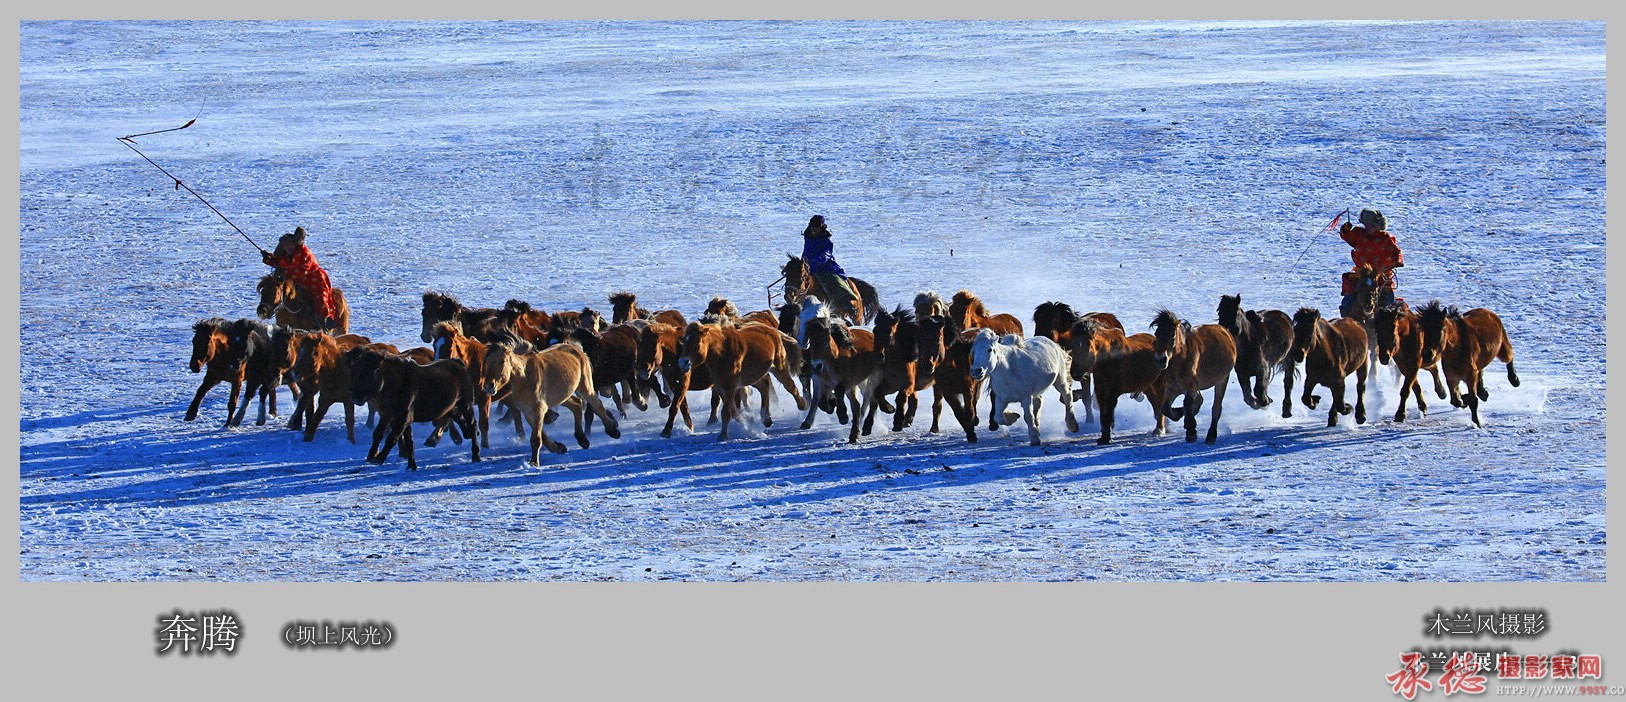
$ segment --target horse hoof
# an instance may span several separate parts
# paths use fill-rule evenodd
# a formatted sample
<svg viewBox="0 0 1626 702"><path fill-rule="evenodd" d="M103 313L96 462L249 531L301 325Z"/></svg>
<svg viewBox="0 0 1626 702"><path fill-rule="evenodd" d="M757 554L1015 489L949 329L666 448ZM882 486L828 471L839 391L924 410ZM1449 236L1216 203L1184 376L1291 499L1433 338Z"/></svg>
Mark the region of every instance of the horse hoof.
<svg viewBox="0 0 1626 702"><path fill-rule="evenodd" d="M1406 421L1406 416L1404 410L1397 412L1393 420L1398 423L1402 423Z"/></svg>
<svg viewBox="0 0 1626 702"><path fill-rule="evenodd" d="M1215 444L1217 440L1217 436L1213 435L1210 435L1205 439L1205 443L1210 444L1210 445Z"/></svg>
<svg viewBox="0 0 1626 702"><path fill-rule="evenodd" d="M567 453L568 449L561 443L557 443L548 447L551 452L557 454L562 454Z"/></svg>
<svg viewBox="0 0 1626 702"><path fill-rule="evenodd" d="M1111 441L1109 437L1103 436L1096 440L1097 445L1108 445Z"/></svg>
<svg viewBox="0 0 1626 702"><path fill-rule="evenodd" d="M578 435L576 438L580 447L584 449L590 448L590 443L587 437L583 435Z"/></svg>
<svg viewBox="0 0 1626 702"><path fill-rule="evenodd" d="M1365 424L1367 420L1366 414L1363 412L1358 412L1355 416L1357 424Z"/></svg>
<svg viewBox="0 0 1626 702"><path fill-rule="evenodd" d="M967 434L967 439L968 443L977 443L978 439L974 432L972 432Z"/></svg>
<svg viewBox="0 0 1626 702"><path fill-rule="evenodd" d="M667 430L661 432L660 436L663 438L671 438L671 430Z"/></svg>
<svg viewBox="0 0 1626 702"><path fill-rule="evenodd" d="M183 418L184 421L190 422L196 420L196 415L188 415Z"/></svg>
<svg viewBox="0 0 1626 702"><path fill-rule="evenodd" d="M622 436L618 426L611 426L605 428L606 435L613 439L618 439Z"/></svg>

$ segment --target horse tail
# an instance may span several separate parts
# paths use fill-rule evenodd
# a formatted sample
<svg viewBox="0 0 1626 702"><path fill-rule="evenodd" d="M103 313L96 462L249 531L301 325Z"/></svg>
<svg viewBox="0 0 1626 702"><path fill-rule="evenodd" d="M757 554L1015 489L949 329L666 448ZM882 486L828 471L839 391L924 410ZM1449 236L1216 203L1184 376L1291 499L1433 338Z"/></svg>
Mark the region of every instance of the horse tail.
<svg viewBox="0 0 1626 702"><path fill-rule="evenodd" d="M342 289L335 287L331 287L331 303L336 326L334 333L338 335L349 334L350 310L346 302Z"/></svg>
<svg viewBox="0 0 1626 702"><path fill-rule="evenodd" d="M1497 358L1506 364L1509 383L1516 388L1521 384L1514 367L1514 353L1504 325L1499 323L1501 343Z"/></svg>
<svg viewBox="0 0 1626 702"><path fill-rule="evenodd" d="M860 294L863 310L861 323L865 325L872 324L881 308L878 298L878 293L874 287L861 279L848 277Z"/></svg>

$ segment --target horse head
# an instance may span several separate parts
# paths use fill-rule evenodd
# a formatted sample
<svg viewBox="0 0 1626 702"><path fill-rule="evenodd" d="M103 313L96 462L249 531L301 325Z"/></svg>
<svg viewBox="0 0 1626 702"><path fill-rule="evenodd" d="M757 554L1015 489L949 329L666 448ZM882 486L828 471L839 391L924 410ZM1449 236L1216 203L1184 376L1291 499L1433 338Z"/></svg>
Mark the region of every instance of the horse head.
<svg viewBox="0 0 1626 702"><path fill-rule="evenodd" d="M1187 337L1190 332L1190 326L1169 310L1163 309L1158 312L1150 326L1154 331L1153 362L1159 370L1166 370L1172 356L1183 353Z"/></svg>
<svg viewBox="0 0 1626 702"><path fill-rule="evenodd" d="M987 328L977 329L972 345L972 362L970 373L973 380L982 381L990 374L993 364L997 361L999 342L998 334Z"/></svg>
<svg viewBox="0 0 1626 702"><path fill-rule="evenodd" d="M1222 295L1217 309L1218 323L1229 331L1235 337L1240 337L1243 316L1241 310L1241 294L1235 295Z"/></svg>
<svg viewBox="0 0 1626 702"><path fill-rule="evenodd" d="M1377 308L1372 319L1373 328L1376 334L1376 345L1378 361L1383 365L1388 365L1398 349L1398 322L1403 313L1399 307L1391 305L1386 305Z"/></svg>
<svg viewBox="0 0 1626 702"><path fill-rule="evenodd" d="M1299 309L1293 316L1292 320L1293 332L1293 340L1288 359L1295 364L1304 362L1310 349L1315 345L1318 323L1322 320L1318 309L1305 307Z"/></svg>
<svg viewBox="0 0 1626 702"><path fill-rule="evenodd" d="M1446 322L1455 310L1446 308L1436 299L1419 308L1418 313L1423 338L1422 359L1425 366L1437 364L1444 345Z"/></svg>
<svg viewBox="0 0 1626 702"><path fill-rule="evenodd" d="M228 344L225 328L228 323L222 318L215 317L199 321L193 325L193 350L188 369L193 373L198 373L219 354L224 352Z"/></svg>

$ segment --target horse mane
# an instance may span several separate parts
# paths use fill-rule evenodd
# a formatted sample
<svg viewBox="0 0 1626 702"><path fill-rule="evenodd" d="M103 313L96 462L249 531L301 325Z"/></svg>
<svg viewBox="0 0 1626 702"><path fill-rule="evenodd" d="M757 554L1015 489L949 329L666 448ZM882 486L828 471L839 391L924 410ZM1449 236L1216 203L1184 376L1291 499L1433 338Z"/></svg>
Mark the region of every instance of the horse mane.
<svg viewBox="0 0 1626 702"><path fill-rule="evenodd" d="M957 307L962 309L967 308L971 309L976 315L983 317L989 316L988 311L982 301L973 293L966 289L962 289L953 295L953 304L950 308Z"/></svg>
<svg viewBox="0 0 1626 702"><path fill-rule="evenodd" d="M721 306L720 313L730 317L735 317L739 316L738 307L730 300L721 296L714 296L708 305L708 309Z"/></svg>
<svg viewBox="0 0 1626 702"><path fill-rule="evenodd" d="M830 317L823 317L828 328L832 339L842 348L850 350L854 348L854 344L847 323L842 319Z"/></svg>
<svg viewBox="0 0 1626 702"><path fill-rule="evenodd" d="M1155 317L1149 326L1153 328L1161 329L1166 327L1173 328L1179 325L1181 321L1171 310L1164 308L1157 311Z"/></svg>
<svg viewBox="0 0 1626 702"><path fill-rule="evenodd" d="M461 327L451 322L442 321L435 324L431 330L431 336L435 338L445 337L454 339L461 335Z"/></svg>
<svg viewBox="0 0 1626 702"><path fill-rule="evenodd" d="M533 308L529 303L518 299L511 299L505 302L503 309L505 311L511 311L522 315L531 312Z"/></svg>
<svg viewBox="0 0 1626 702"><path fill-rule="evenodd" d="M725 314L721 312L712 312L701 315L695 323L703 325L710 325L719 326L729 322L729 317Z"/></svg>
<svg viewBox="0 0 1626 702"><path fill-rule="evenodd" d="M608 299L612 306L629 305L635 304L636 300L635 294L625 291L618 291L610 294Z"/></svg>
<svg viewBox="0 0 1626 702"><path fill-rule="evenodd" d="M211 317L195 323L192 327L194 332L213 331L219 331L224 332L229 324L228 320L218 317Z"/></svg>
<svg viewBox="0 0 1626 702"><path fill-rule="evenodd" d="M947 305L942 300L938 294L932 291L921 291L916 294L913 300L913 305L916 310L920 309L924 307L935 310L940 309L946 309Z"/></svg>
<svg viewBox="0 0 1626 702"><path fill-rule="evenodd" d="M1070 328L1072 324L1078 320L1080 316L1066 303L1058 301L1046 301L1037 306L1033 314L1033 321L1036 327L1042 324L1041 319L1053 319L1050 329L1057 330L1065 328Z"/></svg>
<svg viewBox="0 0 1626 702"><path fill-rule="evenodd" d="M423 303L428 307L440 308L444 305L449 304L454 307L459 307L461 306L453 295L436 291L425 291L422 295Z"/></svg>

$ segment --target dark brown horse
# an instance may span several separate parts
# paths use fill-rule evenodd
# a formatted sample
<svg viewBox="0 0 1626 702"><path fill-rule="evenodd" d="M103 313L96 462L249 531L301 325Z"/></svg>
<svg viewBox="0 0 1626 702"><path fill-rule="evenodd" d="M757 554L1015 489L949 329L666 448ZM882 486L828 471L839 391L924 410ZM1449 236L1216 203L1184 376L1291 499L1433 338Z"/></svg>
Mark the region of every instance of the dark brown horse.
<svg viewBox="0 0 1626 702"><path fill-rule="evenodd" d="M1165 405L1162 369L1155 359L1155 339L1152 334L1141 333L1126 337L1123 329L1107 326L1095 320L1085 320L1073 325L1071 355L1076 362L1080 361L1093 380L1095 398L1100 406L1101 435L1097 444L1110 444L1118 401L1122 395L1144 393L1154 409L1157 434L1165 433L1165 416L1161 410Z"/></svg>
<svg viewBox="0 0 1626 702"><path fill-rule="evenodd" d="M917 329L920 352L918 362L922 372L930 372L933 380L933 419L930 433L939 432L942 405L946 402L964 431L969 443L977 443L974 400L977 383L971 377L971 348L976 332L972 330L964 332L959 337L950 339L945 337L947 318L941 315L932 315L919 320Z"/></svg>
<svg viewBox="0 0 1626 702"><path fill-rule="evenodd" d="M1091 320L1108 327L1124 330L1123 325L1115 315L1104 312L1077 313L1066 303L1051 301L1040 304L1034 311L1035 335L1049 338L1065 349L1072 349L1072 329L1079 321ZM1090 377L1078 360L1074 357L1070 370L1071 378L1079 383L1079 391L1071 394L1072 399L1081 400L1085 407L1085 424L1095 422L1092 383Z"/></svg>
<svg viewBox="0 0 1626 702"><path fill-rule="evenodd" d="M1237 347L1235 373L1244 401L1250 408L1263 409L1272 404L1273 400L1267 392L1276 372L1291 373L1291 364L1287 363L1287 356L1292 344L1293 335L1292 320L1286 313L1279 310L1241 310L1241 294L1235 295L1222 295L1217 309L1219 325L1229 331Z"/></svg>
<svg viewBox="0 0 1626 702"><path fill-rule="evenodd" d="M460 326L462 333L488 343L495 339L502 330L502 324L497 318L500 311L493 308L471 308L463 306L453 295L432 291L422 293L423 306L421 311L422 323L420 340L425 343L432 342L434 325L441 322L451 322Z"/></svg>
<svg viewBox="0 0 1626 702"><path fill-rule="evenodd" d="M1222 412L1223 400L1235 362L1237 351L1232 335L1218 324L1207 324L1194 328L1167 309L1158 312L1151 325L1154 332L1153 359L1161 371L1163 390L1163 405L1160 412L1175 419L1183 415L1187 442L1197 441L1196 416L1203 401L1201 391L1210 388L1215 389L1210 425L1204 442L1211 444L1216 443L1218 423ZM1179 413L1170 415L1170 407L1175 397L1184 395L1184 405Z"/></svg>
<svg viewBox="0 0 1626 702"><path fill-rule="evenodd" d="M502 335L494 332L499 329L507 334L536 345L544 345L553 325L553 318L543 310L533 308L528 302L510 298L496 316L495 329L488 323L486 330L487 339L481 340L487 343L500 339Z"/></svg>
<svg viewBox="0 0 1626 702"><path fill-rule="evenodd" d="M405 357L366 347L354 347L342 355L351 376L349 385L353 402L377 406L380 418L367 456L368 463L382 464L397 445L399 455L407 461L409 470L416 470L415 448L411 428L412 423L430 423L435 428L426 446L433 446L441 431L454 421L470 439L472 462L480 461L480 443L474 439L477 429L473 408L474 382L463 363L452 358L421 365ZM454 431L452 436L455 443L461 443L460 434Z"/></svg>
<svg viewBox="0 0 1626 702"><path fill-rule="evenodd" d="M786 302L801 302L810 295L825 301L832 300L831 295L824 290L821 282L810 272L803 259L787 253L788 260L781 270L784 280L784 298ZM870 324L881 309L876 289L870 284L858 278L847 276L847 280L860 295L852 310L833 311L853 325Z"/></svg>
<svg viewBox="0 0 1626 702"><path fill-rule="evenodd" d="M332 404L340 403L344 406L347 437L351 443L355 443L354 426L354 405L349 388L350 376L349 369L343 362L342 354L351 348L368 344L368 339L355 335L331 336L317 332L296 332L292 338L296 356L290 373L301 385L301 399L289 428L297 428L303 423L304 441L313 441L318 424Z"/></svg>
<svg viewBox="0 0 1626 702"><path fill-rule="evenodd" d="M316 312L314 307L306 298L305 293L279 270L262 277L257 285L259 302L255 312L260 319L275 319L276 324L304 330L321 330L323 321ZM341 288L332 287L333 314L337 324L332 334L348 334L350 311Z"/></svg>
<svg viewBox="0 0 1626 702"><path fill-rule="evenodd" d="M270 326L256 319L244 318L231 323L227 330L231 347L231 356L243 364L244 392L241 405L229 425L240 426L247 411L249 400L258 394L259 400L259 412L256 425L264 425L267 418L267 404L271 416L277 416L277 387L285 383L293 387L292 381L286 380L276 364L272 353L271 340L272 330Z"/></svg>
<svg viewBox="0 0 1626 702"><path fill-rule="evenodd" d="M881 356L880 370L873 393L879 397L896 392L892 431L899 431L911 425L918 406L917 393L932 386L935 377L929 372L921 372L919 365L920 351L919 324L912 311L900 305L891 312L882 311L877 316L874 326L875 344ZM872 424L876 408L870 408L865 417L865 435Z"/></svg>
<svg viewBox="0 0 1626 702"><path fill-rule="evenodd" d="M1304 365L1304 386L1301 402L1312 411L1319 404L1319 396L1311 394L1316 384L1328 387L1332 393L1328 422L1329 427L1336 425L1340 414L1349 414L1352 408L1345 401L1346 379L1351 372L1357 376L1356 401L1353 410L1357 424L1366 422L1364 394L1368 372L1368 340L1363 326L1351 318L1342 318L1329 322L1322 318L1318 310L1311 308L1300 308L1293 317L1294 339L1289 355L1290 363ZM1284 375L1283 418L1291 417L1291 396L1294 373Z"/></svg>
<svg viewBox="0 0 1626 702"><path fill-rule="evenodd" d="M1441 399L1447 398L1446 388L1439 378L1437 363L1427 365L1423 360L1423 338L1420 317L1406 305L1382 306L1377 309L1374 321L1377 337L1376 347L1379 363L1389 365L1392 359L1401 374L1399 405L1393 421L1404 422L1406 418L1406 406L1408 393L1414 396L1420 416L1426 416L1427 406L1417 376L1419 371L1426 368L1433 375L1436 392Z"/></svg>
<svg viewBox="0 0 1626 702"><path fill-rule="evenodd" d="M1438 363L1442 369L1453 406L1470 408L1475 426L1482 426L1479 411L1479 403L1490 398L1483 377L1483 369L1495 359L1506 364L1509 383L1516 388L1520 382L1513 365L1513 350L1504 325L1495 313L1485 308L1476 308L1460 314L1455 308L1443 308L1436 300L1421 308L1420 313L1423 336L1422 359L1424 363ZM1466 384L1466 392L1459 392L1459 384Z"/></svg>

